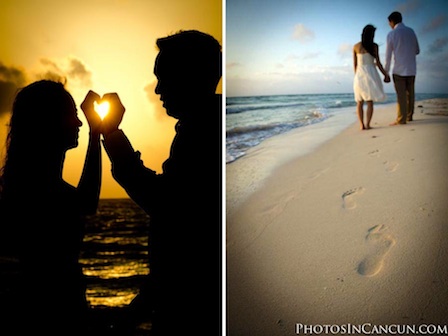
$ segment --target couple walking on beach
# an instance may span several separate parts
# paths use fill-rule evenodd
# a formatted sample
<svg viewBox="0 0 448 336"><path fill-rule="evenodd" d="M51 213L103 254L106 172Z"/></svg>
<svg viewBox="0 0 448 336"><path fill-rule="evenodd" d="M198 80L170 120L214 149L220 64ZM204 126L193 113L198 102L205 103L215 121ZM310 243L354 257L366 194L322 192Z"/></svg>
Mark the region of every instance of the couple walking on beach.
<svg viewBox="0 0 448 336"><path fill-rule="evenodd" d="M384 76L384 82L389 83L391 79L389 74L393 55L394 66L392 71L394 84L397 97L397 119L389 125L405 124L413 119L415 95L414 90L416 71L416 55L420 53L417 37L412 29L404 25L401 13L397 12L392 12L388 18L389 24L392 30L387 37L385 66L383 67L380 61L378 45L374 41L374 36L376 28L372 25L365 26L362 33L362 40L353 46L355 79L354 80L354 94L357 105L357 113L360 124L360 128L363 130L371 128L370 124L372 119L374 102L380 102L386 99L382 82L376 69L376 65ZM364 102L367 102L367 119L364 123Z"/></svg>
<svg viewBox="0 0 448 336"><path fill-rule="evenodd" d="M129 329L118 335L133 335L132 329L142 321L152 321L151 335L173 335L185 332L197 335L221 335L221 151L221 96L215 93L222 71L222 53L220 43L210 35L194 30L186 30L157 40L158 53L153 71L158 81L155 91L159 95L168 115L178 120L169 158L164 163L161 175L145 167L123 131L119 129L125 109L117 93L111 93L101 96L90 90L81 105L89 126L89 142L83 171L77 188L71 185L62 178L66 152L78 146L78 134L82 123L78 117L76 103L62 83L42 79L18 91L13 104L8 134L6 159L0 174L1 248L10 247L9 253L18 259L19 279L8 301L1 302L3 312L9 312L1 318L0 334L15 335L35 334L56 335L91 335L85 281L78 260L82 242L85 216L97 212L101 182L101 139L112 164L112 175L129 195L150 217L149 242L149 260L150 274L129 308ZM94 103L109 101L110 111L102 121L96 113ZM213 150L200 153L205 140Z"/></svg>

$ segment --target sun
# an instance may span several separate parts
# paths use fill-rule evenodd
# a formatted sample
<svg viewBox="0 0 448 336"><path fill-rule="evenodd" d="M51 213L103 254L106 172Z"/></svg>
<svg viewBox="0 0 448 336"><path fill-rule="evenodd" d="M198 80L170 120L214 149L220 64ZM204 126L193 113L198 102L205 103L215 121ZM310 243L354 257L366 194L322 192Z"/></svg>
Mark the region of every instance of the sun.
<svg viewBox="0 0 448 336"><path fill-rule="evenodd" d="M107 114L109 111L110 106L109 102L105 101L100 103L99 104L95 102L94 104L94 108L96 112L97 112L101 119L105 119L104 118Z"/></svg>

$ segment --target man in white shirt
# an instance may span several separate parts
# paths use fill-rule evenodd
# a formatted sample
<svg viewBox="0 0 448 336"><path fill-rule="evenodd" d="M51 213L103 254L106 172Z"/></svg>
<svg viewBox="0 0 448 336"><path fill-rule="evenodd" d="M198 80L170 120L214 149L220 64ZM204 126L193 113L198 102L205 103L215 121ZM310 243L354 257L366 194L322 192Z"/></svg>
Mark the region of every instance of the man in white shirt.
<svg viewBox="0 0 448 336"><path fill-rule="evenodd" d="M390 70L392 54L394 55L394 66L392 71L395 88L397 95L397 101L398 105L397 112L397 120L390 125L405 124L413 119L415 96L414 88L416 72L416 56L420 51L418 41L415 32L410 28L406 26L402 23L402 15L398 12L392 12L388 18L389 24L393 30L389 33L387 37L385 69L388 74Z"/></svg>

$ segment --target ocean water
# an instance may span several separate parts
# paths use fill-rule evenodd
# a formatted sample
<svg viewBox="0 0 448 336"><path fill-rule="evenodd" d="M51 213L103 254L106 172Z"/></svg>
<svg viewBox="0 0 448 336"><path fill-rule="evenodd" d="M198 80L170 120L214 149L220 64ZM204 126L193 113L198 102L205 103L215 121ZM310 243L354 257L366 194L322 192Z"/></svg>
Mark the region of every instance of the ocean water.
<svg viewBox="0 0 448 336"><path fill-rule="evenodd" d="M91 327L97 335L144 336L148 335L150 330L150 321L144 321L132 332L127 329L123 332L129 312L128 305L138 293L146 275L150 272L148 261L148 238L149 216L143 211L130 199L100 199L97 214L89 217L87 221L85 237L80 259L83 272L87 279L87 288L86 295L91 307L92 321ZM0 258L0 303L1 309L8 309L7 304L14 300L18 289L16 284L19 275L19 271L17 259L7 253L1 253ZM3 330L0 322L0 335L3 335Z"/></svg>
<svg viewBox="0 0 448 336"><path fill-rule="evenodd" d="M109 307L116 308L127 306L138 293L140 285L145 275L149 274L148 253L148 236L149 216L130 199L100 199L97 214L88 218L83 248L80 260L84 274L87 278L87 299L93 309Z"/></svg>
<svg viewBox="0 0 448 336"><path fill-rule="evenodd" d="M350 115L346 119L348 123L356 122L356 104L352 93L346 94L308 94L241 97L226 97L226 163L230 163L245 155L247 150L258 145L266 139L289 131L299 127L303 127L322 122L337 115L344 114ZM448 97L446 94L416 94L416 101L426 99ZM374 105L396 103L396 93L387 93L387 101Z"/></svg>

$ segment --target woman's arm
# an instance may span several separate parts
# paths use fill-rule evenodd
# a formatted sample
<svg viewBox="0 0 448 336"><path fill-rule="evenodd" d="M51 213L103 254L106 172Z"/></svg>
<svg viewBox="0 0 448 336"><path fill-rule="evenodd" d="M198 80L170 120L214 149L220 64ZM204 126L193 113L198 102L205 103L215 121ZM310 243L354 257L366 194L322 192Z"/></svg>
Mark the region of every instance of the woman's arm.
<svg viewBox="0 0 448 336"><path fill-rule="evenodd" d="M94 109L94 102L100 100L100 96L90 90L81 106L90 127L88 146L82 174L78 186L79 199L81 200L82 212L87 215L95 214L97 210L101 185L101 177L102 167L101 152L100 137L101 119Z"/></svg>
<svg viewBox="0 0 448 336"><path fill-rule="evenodd" d="M354 67L354 71L356 74L357 67L358 63L357 65L357 60L356 45L353 48L353 59Z"/></svg>
<svg viewBox="0 0 448 336"><path fill-rule="evenodd" d="M380 60L379 53L379 49L377 44L374 45L375 54L375 58L376 64L383 75L387 78L389 77L389 75L382 65Z"/></svg>

